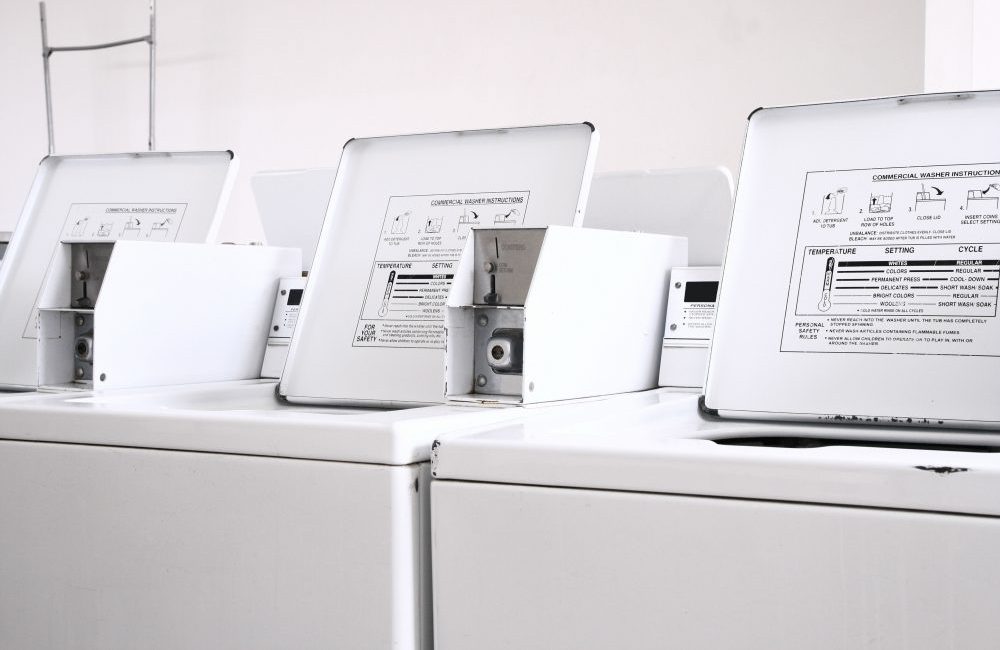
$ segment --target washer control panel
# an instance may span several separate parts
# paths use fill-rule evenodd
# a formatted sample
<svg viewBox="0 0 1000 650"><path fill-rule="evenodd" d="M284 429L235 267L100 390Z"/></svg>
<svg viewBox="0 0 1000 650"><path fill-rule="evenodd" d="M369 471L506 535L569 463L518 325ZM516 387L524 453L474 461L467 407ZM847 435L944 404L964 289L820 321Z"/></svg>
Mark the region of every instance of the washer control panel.
<svg viewBox="0 0 1000 650"><path fill-rule="evenodd" d="M271 329L269 333L269 338L273 339L277 338L290 339L298 319L299 312L306 281L305 277L293 277L280 279L272 316Z"/></svg>
<svg viewBox="0 0 1000 650"><path fill-rule="evenodd" d="M703 386L716 316L717 297L721 272L721 267L674 267L671 272L658 385L672 387L699 388Z"/></svg>
<svg viewBox="0 0 1000 650"><path fill-rule="evenodd" d="M716 304L721 271L721 267L679 267L672 269L664 335L665 343L672 341L702 341L706 343L711 340L716 314Z"/></svg>

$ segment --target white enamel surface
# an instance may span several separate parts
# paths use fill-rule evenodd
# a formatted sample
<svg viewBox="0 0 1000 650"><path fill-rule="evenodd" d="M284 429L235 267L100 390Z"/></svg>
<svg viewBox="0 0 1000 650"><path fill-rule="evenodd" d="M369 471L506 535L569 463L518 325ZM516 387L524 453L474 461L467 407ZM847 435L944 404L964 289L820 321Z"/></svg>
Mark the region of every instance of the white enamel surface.
<svg viewBox="0 0 1000 650"><path fill-rule="evenodd" d="M688 241L684 237L564 228L549 228L525 304L525 353L523 379L529 390L521 390L526 404L656 388L666 308L667 283L672 266L686 266Z"/></svg>
<svg viewBox="0 0 1000 650"><path fill-rule="evenodd" d="M116 244L95 310L94 387L100 389L189 384L257 378L260 373L279 278L298 275L301 268L301 251L289 248L125 241Z"/></svg>
<svg viewBox="0 0 1000 650"><path fill-rule="evenodd" d="M886 428L734 422L706 418L697 411L696 397L662 390L634 396L632 407L588 412L585 405L566 408L558 422L532 420L502 425L491 431L445 438L435 451L434 468L436 478L517 484L814 502L1000 515L1000 453L863 446L851 446L851 441L881 440L893 444L1000 445L1000 436L983 433ZM843 442L815 448L770 448L716 444L713 439L759 437L763 436L835 439ZM955 473L940 473L922 468L956 468ZM615 405L626 404L624 396Z"/></svg>
<svg viewBox="0 0 1000 650"><path fill-rule="evenodd" d="M199 451L384 464L405 464L427 460L434 440L457 431L468 432L513 419L555 416L558 407L532 409L441 405L398 410L356 408L312 407L286 404L276 399L273 381L245 381L102 392L93 394L23 394L0 398L0 438L24 440Z"/></svg>
<svg viewBox="0 0 1000 650"><path fill-rule="evenodd" d="M0 439L0 648L98 648L109 650L200 648L397 648L411 650L429 647L426 465L391 466L82 445L41 444Z"/></svg>
<svg viewBox="0 0 1000 650"><path fill-rule="evenodd" d="M440 650L505 650L708 649L799 650L989 648L1000 634L996 605L1000 592L1000 563L995 552L1000 541L1000 518L676 495L441 481L432 482L435 649ZM953 479L936 476L939 485Z"/></svg>

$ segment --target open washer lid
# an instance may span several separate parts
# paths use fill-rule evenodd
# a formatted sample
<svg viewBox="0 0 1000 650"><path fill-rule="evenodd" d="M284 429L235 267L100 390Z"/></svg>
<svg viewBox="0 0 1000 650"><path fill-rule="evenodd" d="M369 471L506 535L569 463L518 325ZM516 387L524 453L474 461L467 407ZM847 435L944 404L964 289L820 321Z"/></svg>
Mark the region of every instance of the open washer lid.
<svg viewBox="0 0 1000 650"><path fill-rule="evenodd" d="M719 300L719 308L706 388L705 406L724 416L991 428L1000 425L996 396L1000 390L1000 319L996 316L1000 267L1000 91L914 96L757 110L750 118Z"/></svg>
<svg viewBox="0 0 1000 650"><path fill-rule="evenodd" d="M262 171L253 175L250 180L267 245L296 248L302 251L303 271L310 271L336 176L336 168L314 168L306 169Z"/></svg>
<svg viewBox="0 0 1000 650"><path fill-rule="evenodd" d="M596 152L597 135L591 124L580 124L358 139L349 141L345 148L278 392L292 402L383 406L440 402L444 399L443 308L466 239L472 227L576 225L582 217Z"/></svg>
<svg viewBox="0 0 1000 650"><path fill-rule="evenodd" d="M232 151L207 152L156 152L55 156L47 156L41 162L0 269L0 387L33 389L37 384L36 359L36 333L37 307L47 274L60 250L60 242L134 240L191 242L212 242L216 237L237 167Z"/></svg>
<svg viewBox="0 0 1000 650"><path fill-rule="evenodd" d="M732 213L733 195L732 177L725 167L706 167L667 170L596 173L590 192L584 224L588 228L631 231L686 236L689 242L688 265L693 266L720 266L723 259L725 239Z"/></svg>

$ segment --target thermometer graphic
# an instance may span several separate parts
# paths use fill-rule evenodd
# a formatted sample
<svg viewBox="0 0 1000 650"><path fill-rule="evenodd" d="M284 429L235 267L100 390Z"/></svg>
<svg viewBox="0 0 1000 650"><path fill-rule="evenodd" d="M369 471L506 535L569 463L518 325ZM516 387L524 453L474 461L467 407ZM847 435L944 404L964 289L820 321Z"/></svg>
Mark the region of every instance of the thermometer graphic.
<svg viewBox="0 0 1000 650"><path fill-rule="evenodd" d="M819 311L824 312L828 311L832 305L830 300L831 296L833 278L835 263L835 258L829 257L826 263L826 267L822 295L818 307Z"/></svg>
<svg viewBox="0 0 1000 650"><path fill-rule="evenodd" d="M390 296L394 283L396 275L395 270L391 270L389 275L383 301L378 313L379 317L384 317L387 313Z"/></svg>

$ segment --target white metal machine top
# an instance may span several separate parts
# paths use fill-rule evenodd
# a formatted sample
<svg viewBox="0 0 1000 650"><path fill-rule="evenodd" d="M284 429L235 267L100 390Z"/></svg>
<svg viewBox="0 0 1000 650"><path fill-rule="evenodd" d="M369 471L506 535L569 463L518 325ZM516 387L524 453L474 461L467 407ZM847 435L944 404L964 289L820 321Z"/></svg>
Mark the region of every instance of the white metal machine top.
<svg viewBox="0 0 1000 650"><path fill-rule="evenodd" d="M706 406L724 415L758 418L831 419L836 421L995 428L1000 422L994 398L1000 388L1000 322L997 311L1000 258L1000 140L1000 91L930 95L758 110L750 119L719 304L719 311L706 391Z"/></svg>
<svg viewBox="0 0 1000 650"><path fill-rule="evenodd" d="M292 401L388 406L443 401L443 310L458 261L472 227L575 225L582 216L596 151L596 133L589 123L486 131L459 132L351 140L346 144L280 387L280 394Z"/></svg>
<svg viewBox="0 0 1000 650"><path fill-rule="evenodd" d="M247 380L137 388L90 393L49 393L9 394L0 401L0 438L14 438L18 440L246 455L320 460L381 465L406 465L428 461L434 439L448 432L477 430L521 417L527 411L514 408L475 408L443 405L401 410L389 410L287 405L274 398L275 382L264 380ZM531 413L547 413L548 407L540 406Z"/></svg>
<svg viewBox="0 0 1000 650"><path fill-rule="evenodd" d="M989 515L1000 516L1000 504L995 487L1000 477L1000 458L995 451L1000 435L979 431L953 431L945 443L939 431L828 425L807 423L736 422L706 416L696 408L697 395L669 388L614 396L604 400L565 404L530 419L506 422L493 427L442 439L432 455L434 478L489 485L552 486L640 493L713 496Z"/></svg>

